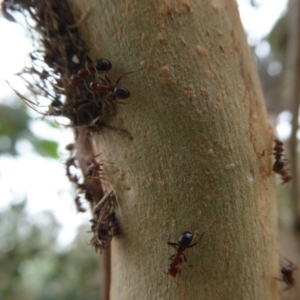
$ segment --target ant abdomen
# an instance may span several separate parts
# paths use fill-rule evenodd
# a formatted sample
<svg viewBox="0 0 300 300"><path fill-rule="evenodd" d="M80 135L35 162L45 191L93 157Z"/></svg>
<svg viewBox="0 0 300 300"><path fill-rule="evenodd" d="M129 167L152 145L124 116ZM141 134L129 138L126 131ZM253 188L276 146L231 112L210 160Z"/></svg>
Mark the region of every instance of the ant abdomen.
<svg viewBox="0 0 300 300"><path fill-rule="evenodd" d="M292 276L293 272L293 270L290 266L286 266L281 268L281 273L285 276L289 277Z"/></svg>
<svg viewBox="0 0 300 300"><path fill-rule="evenodd" d="M185 233L184 231L180 237L179 236L178 242L178 246L185 248L187 248L189 246L193 239L193 234L189 231L185 231Z"/></svg>
<svg viewBox="0 0 300 300"><path fill-rule="evenodd" d="M126 99L130 97L130 93L129 90L123 87L115 87L113 92L116 97L122 99Z"/></svg>
<svg viewBox="0 0 300 300"><path fill-rule="evenodd" d="M71 86L75 88L79 86L79 85L83 80L86 77L97 72L97 71L101 72L105 72L109 71L112 67L112 65L110 61L104 58L101 58L97 60L92 64L90 63L89 65L87 64L86 68L79 70L76 74L72 74L70 77L70 82Z"/></svg>
<svg viewBox="0 0 300 300"><path fill-rule="evenodd" d="M94 67L99 71L106 72L104 71L109 71L112 67L112 65L110 61L106 59L102 58L98 59L94 62Z"/></svg>
<svg viewBox="0 0 300 300"><path fill-rule="evenodd" d="M279 172L284 168L285 163L283 159L279 159L275 161L273 165L273 171L278 173Z"/></svg>

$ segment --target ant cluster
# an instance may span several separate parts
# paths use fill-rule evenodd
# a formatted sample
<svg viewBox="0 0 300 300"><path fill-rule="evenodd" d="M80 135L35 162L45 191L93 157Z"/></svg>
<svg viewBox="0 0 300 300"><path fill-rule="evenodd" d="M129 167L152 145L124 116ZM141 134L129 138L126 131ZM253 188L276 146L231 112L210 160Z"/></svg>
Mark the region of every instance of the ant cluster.
<svg viewBox="0 0 300 300"><path fill-rule="evenodd" d="M87 55L88 49L81 38L66 0L2 0L1 7L3 16L9 21L16 22L12 14L16 11L31 17L35 24L30 26L31 30L35 30L42 36L40 44L36 45L36 49L30 55L31 64L23 69L18 75L24 79L28 88L34 95L43 97L51 101L47 112L40 114L52 116L63 116L69 119L72 127L76 129L81 126L87 127L91 131L100 131L105 124L105 118L116 114L116 99L127 99L131 96L129 90L118 85L122 77L133 72L125 73L118 78L114 85L106 75L113 67L109 60L102 58L92 61ZM108 247L114 235L120 234L119 224L114 210L117 200L115 192L102 193L102 197L97 196L89 186L88 181L98 179L97 184L101 186L101 175L103 171L103 164L96 162L94 158L87 164L87 172L82 178L71 170L79 168L74 147L70 145L66 148L70 151L70 156L65 163L66 167L66 174L69 179L76 187L76 195L74 201L78 212L86 212L82 204L83 197L90 203L94 217L90 220L93 236L90 243L98 251ZM169 257L170 263L166 273L175 278L181 271L182 264L187 263L185 251L200 242L206 231L204 231L197 242L193 243L193 234L189 231L184 231L176 242L168 242L169 245L175 248L176 252ZM287 160L282 158L284 150L282 142L275 138L273 171L281 175L284 184L289 182L292 178L289 170L285 169ZM287 289L293 287L295 282L292 272L298 268L289 261L289 265L281 268L282 279L287 285ZM28 99L16 92L27 105L38 111L39 104Z"/></svg>
<svg viewBox="0 0 300 300"><path fill-rule="evenodd" d="M275 145L273 149L274 151L273 153L275 157L275 162L274 162L272 170L276 173L280 174L283 181L283 183L285 183L289 182L292 178L291 174L289 170L285 169L286 164L288 161L289 160L285 159L282 158L284 150L283 145L283 144L280 140L276 139L275 140L274 139Z"/></svg>
<svg viewBox="0 0 300 300"><path fill-rule="evenodd" d="M76 105L66 106L64 108L64 116L66 116L73 121L73 126L81 126L85 125L95 130L100 130L101 126L105 126L104 121L106 117L116 114L115 104L117 99L115 98L126 99L130 97L130 93L128 89L118 86L120 79L131 72L124 74L117 79L116 84L112 84L110 79L105 74L102 78L100 74L108 72L112 67L111 62L105 58L101 58L93 62L87 57L86 59L85 67L70 76L69 80L69 84L73 89L75 94L78 93L85 96L78 101L76 101Z"/></svg>
<svg viewBox="0 0 300 300"><path fill-rule="evenodd" d="M15 21L11 13L16 11L23 13L25 17L29 17L34 21L34 25L28 25L32 31L37 31L41 37L40 41L36 41L36 49L30 55L30 63L18 74L25 82L29 90L40 99L46 99L51 102L46 113L39 110L40 104L24 97L15 91L18 96L30 107L44 116L62 116L68 118L72 127L76 129L80 126L84 126L93 131L100 131L105 124L105 118L116 113L116 98L127 99L131 95L128 89L118 86L120 80L125 74L119 77L116 84L112 84L107 76L100 77L99 73L107 73L113 66L107 59L101 58L93 62L87 55L88 49L81 38L66 0L55 0L51 1L43 0L3 0L2 5L2 12L5 18L10 21Z"/></svg>
<svg viewBox="0 0 300 300"><path fill-rule="evenodd" d="M1 7L3 16L10 21L15 22L13 15L16 11L24 15L25 19L31 18L31 22L27 22L33 38L38 32L39 40L34 39L35 49L29 56L30 60L18 75L24 80L29 91L40 99L45 99L50 102L47 112L41 112L39 102L29 100L14 90L17 95L30 107L44 116L67 117L70 121L70 126L74 128L78 138L79 127L84 127L88 133L101 130L103 126L110 127L105 121L107 117L116 115L116 99L126 99L130 97L129 90L118 85L122 77L130 73L126 73L119 77L114 85L106 75L113 67L109 60L102 58L92 61L87 55L88 49L80 35L78 27L74 20L67 0L2 0ZM76 156L75 146L69 146L70 156L66 162L66 174L69 179L76 187L76 195L74 199L78 212L86 211L82 204L83 197L90 203L91 208L96 207L93 211L93 216L91 229L94 234L91 243L96 249L102 249L108 246L113 235L119 233L119 227L114 211L116 196L112 193L105 195L102 189L101 181L102 165L93 159L87 163L87 172L82 176L75 171L79 166ZM101 190L101 195L96 194L95 189Z"/></svg>
<svg viewBox="0 0 300 300"><path fill-rule="evenodd" d="M79 167L76 159L75 150L73 144L69 144L66 149L70 151L70 157L65 161L66 170L66 174L69 179L76 187L77 192L74 200L78 212L84 212L86 211L81 202L82 198L82 194L84 194L86 200L90 201L93 213L93 218L89 221L92 223L91 230L94 234L90 242L91 245L95 247L96 251L99 249L101 250L108 247L113 236L119 234L120 230L118 221L114 211L114 209L116 202L116 195L112 192L105 195L97 203L97 198L94 192L88 188L89 186L88 181L91 180L100 179L104 164L96 162L94 158L89 162L87 162L87 171L82 181L79 175L76 174L70 169Z"/></svg>

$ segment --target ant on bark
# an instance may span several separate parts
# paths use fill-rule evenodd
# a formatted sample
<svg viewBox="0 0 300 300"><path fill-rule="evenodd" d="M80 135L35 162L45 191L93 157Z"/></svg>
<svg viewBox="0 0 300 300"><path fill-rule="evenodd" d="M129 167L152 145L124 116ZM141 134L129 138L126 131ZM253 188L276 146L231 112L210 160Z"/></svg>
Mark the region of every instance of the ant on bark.
<svg viewBox="0 0 300 300"><path fill-rule="evenodd" d="M86 209L82 206L81 199L79 195L77 195L74 200L76 207L76 208L78 212L82 212L82 213L86 212Z"/></svg>
<svg viewBox="0 0 300 300"><path fill-rule="evenodd" d="M288 266L286 266L282 267L280 271L282 275L282 279L280 278L274 278L280 281L282 281L286 283L287 285L284 289L284 291L288 290L294 286L295 282L295 280L293 276L293 271L297 270L298 268L297 266L287 259L285 259L289 262Z"/></svg>
<svg viewBox="0 0 300 300"><path fill-rule="evenodd" d="M170 256L169 260L171 260L171 264L170 262L168 269L168 272L164 272L167 274L171 275L171 276L176 278L177 274L181 274L180 265L184 262L182 261L187 262L187 259L184 253L185 250L194 246L199 242L200 242L205 233L205 231L202 233L198 241L192 244L191 244L193 240L193 236L192 232L188 231L184 231L179 238L177 242L178 243L172 242L167 242L169 245L175 248L177 252L174 254Z"/></svg>
<svg viewBox="0 0 300 300"><path fill-rule="evenodd" d="M94 158L89 165L88 163L88 167L87 174L86 176L91 177L97 177L101 175L99 174L103 171L102 167L103 165L102 163L98 163Z"/></svg>
<svg viewBox="0 0 300 300"><path fill-rule="evenodd" d="M97 72L105 72L109 71L112 67L112 65L110 61L104 58L101 58L92 63L87 61L86 65L86 68L80 70L75 74L71 75L70 80L70 85L75 88L78 87L82 80L88 76L89 74L93 74Z"/></svg>
<svg viewBox="0 0 300 300"><path fill-rule="evenodd" d="M274 151L273 153L275 157L275 162L274 162L272 170L276 173L280 174L284 183L285 183L289 182L292 178L290 171L285 169L286 162L288 162L288 160L282 158L284 150L283 146L283 142L277 139L274 139L275 145L273 149Z"/></svg>

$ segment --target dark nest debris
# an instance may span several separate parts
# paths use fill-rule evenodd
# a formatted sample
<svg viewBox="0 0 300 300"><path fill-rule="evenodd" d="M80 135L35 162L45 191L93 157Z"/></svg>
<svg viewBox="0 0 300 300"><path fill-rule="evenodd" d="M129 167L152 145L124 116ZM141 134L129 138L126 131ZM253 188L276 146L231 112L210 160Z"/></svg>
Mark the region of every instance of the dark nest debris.
<svg viewBox="0 0 300 300"><path fill-rule="evenodd" d="M116 86L119 81L123 75L117 81L116 85L112 84L109 78L105 74L113 67L107 59L99 59L94 62L87 56L88 49L81 38L76 24L71 13L66 0L37 0L2 1L2 11L4 16L11 21L15 20L11 13L18 11L23 14L27 20L32 19L27 22L33 37L39 35L34 40L36 50L31 53L29 64L18 75L23 78L27 85L28 90L38 97L46 99L50 103L46 112L39 111L41 105L18 94L29 106L45 116L62 116L68 118L73 129L84 126L93 131L100 131L102 126L109 126L105 124L105 118L115 114L115 98L126 99L131 95L126 88Z"/></svg>
<svg viewBox="0 0 300 300"><path fill-rule="evenodd" d="M70 181L75 184L76 188L75 204L78 212L86 212L82 205L82 198L85 198L91 205L93 217L90 221L92 223L91 230L93 233L93 237L90 242L92 246L94 246L96 250L107 248L110 243L113 236L119 234L120 230L118 221L114 211L117 203L116 195L112 192L105 194L101 193L101 200L95 201L94 195L98 193L93 192L93 189L89 189L91 182L101 180L103 169L103 164L96 162L94 158L87 162L86 161L87 168L87 172L82 180L81 175L76 174L76 169L78 169L78 163L75 156L75 151L73 143L66 148L70 151L70 155L66 162L66 174Z"/></svg>
<svg viewBox="0 0 300 300"><path fill-rule="evenodd" d="M24 15L33 39L35 49L29 56L29 62L18 75L25 81L29 91L34 95L34 99L43 99L43 107L40 100L29 100L15 91L27 105L44 116L67 117L70 121L70 126L76 130L80 127L84 127L89 131L100 131L103 126L111 127L105 124L105 119L110 116L115 115L116 98L125 99L131 95L126 88L117 86L121 76L114 86L106 75L113 65L106 59L99 59L93 62L87 55L88 49L81 37L66 0L4 0L1 5L3 16L10 21L15 21L14 13L18 12ZM83 213L84 209L81 205L81 198L85 197L91 204L93 210L92 229L94 236L90 242L97 250L108 246L113 235L119 232L118 223L114 212L115 196L112 192L107 195L102 194L103 198L95 199L93 192L88 188L85 182L90 178L90 174L83 174L83 179L71 172L71 168L77 168L75 149L69 149L71 154L66 163L67 175L77 188L77 194L75 200L78 211ZM91 177L99 179L97 184L101 185L100 174L101 168ZM47 110L43 112L44 101L46 101ZM86 164L96 164L93 159Z"/></svg>

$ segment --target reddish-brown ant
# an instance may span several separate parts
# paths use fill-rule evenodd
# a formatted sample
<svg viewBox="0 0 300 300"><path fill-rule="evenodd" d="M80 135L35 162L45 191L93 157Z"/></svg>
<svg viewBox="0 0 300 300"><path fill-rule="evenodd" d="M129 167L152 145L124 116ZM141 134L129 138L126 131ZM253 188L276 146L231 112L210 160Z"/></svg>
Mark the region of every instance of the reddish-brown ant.
<svg viewBox="0 0 300 300"><path fill-rule="evenodd" d="M281 174L283 182L282 182L283 184L288 182L291 181L292 178L291 173L289 170L284 170L279 174Z"/></svg>
<svg viewBox="0 0 300 300"><path fill-rule="evenodd" d="M287 285L287 287L283 290L287 290L293 287L295 283L295 280L293 276L293 271L297 270L298 268L297 266L287 259L285 259L289 262L288 266L286 266L282 267L280 271L282 275L282 279L278 278L274 278L280 281L284 281Z"/></svg>
<svg viewBox="0 0 300 300"><path fill-rule="evenodd" d="M102 162L104 161L108 163L113 164L113 163L102 160L98 163L95 159L96 157L100 155L99 153L98 155L96 155L87 163L88 167L86 176L89 177L99 177L101 172L103 171L103 168L102 168L104 164L100 162Z"/></svg>
<svg viewBox="0 0 300 300"><path fill-rule="evenodd" d="M91 177L95 177L99 176L101 171L103 171L103 169L101 167L104 165L101 163L95 162L97 161L93 159L89 165L88 164L87 176Z"/></svg>
<svg viewBox="0 0 300 300"><path fill-rule="evenodd" d="M115 98L126 99L130 97L130 93L128 89L121 87L117 86L119 82L122 77L131 73L133 73L133 71L131 71L120 76L117 80L115 85L112 85L110 79L106 76L105 75L105 79L101 78L99 79L103 82L100 83L95 81L90 82L89 87L93 92L98 92L104 95L105 95L111 92L114 96Z"/></svg>
<svg viewBox="0 0 300 300"><path fill-rule="evenodd" d="M274 151L273 153L275 157L275 162L274 162L272 170L276 173L280 174L282 177L283 183L285 183L289 182L292 178L290 171L289 171L284 168L288 160L282 158L284 150L283 145L283 144L280 140L276 139L274 139L275 145L273 149Z"/></svg>
<svg viewBox="0 0 300 300"><path fill-rule="evenodd" d="M273 149L274 151L273 153L275 157L275 161L273 165L273 171L277 173L280 173L281 170L283 170L285 163L285 162L282 158L282 154L284 150L283 147L283 143L277 139L274 139L275 145Z"/></svg>
<svg viewBox="0 0 300 300"><path fill-rule="evenodd" d="M90 74L92 74L98 71L100 72L104 72L109 71L112 67L112 65L110 61L106 59L102 58L96 60L93 64L87 65L86 68L80 70L75 74L71 75L70 79L70 83L73 88L78 87L82 80Z"/></svg>
<svg viewBox="0 0 300 300"><path fill-rule="evenodd" d="M190 231L186 231L182 233L182 234L179 238L177 242L178 243L172 242L168 242L169 245L173 246L176 250L177 252L171 256L170 256L169 260L171 260L171 262L169 265L167 274L171 275L171 276L176 278L177 274L181 274L180 265L184 262L182 261L187 262L186 255L185 257L184 251L188 248L190 248L194 246L199 242L200 242L205 233L205 231L202 233L198 241L192 244L191 243L193 239L193 235ZM188 265L191 266L193 265Z"/></svg>

